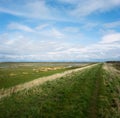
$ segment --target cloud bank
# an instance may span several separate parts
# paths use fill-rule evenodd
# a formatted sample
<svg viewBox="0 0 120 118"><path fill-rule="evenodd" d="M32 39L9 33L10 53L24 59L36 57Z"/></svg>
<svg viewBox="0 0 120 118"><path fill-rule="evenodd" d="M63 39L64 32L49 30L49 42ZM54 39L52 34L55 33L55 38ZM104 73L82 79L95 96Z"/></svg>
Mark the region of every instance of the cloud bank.
<svg viewBox="0 0 120 118"><path fill-rule="evenodd" d="M120 10L120 0L105 0L107 1L101 0L57 0L53 1L45 0L16 0L18 1L10 0L1 0L0 5L0 13L1 19L0 28L0 61L92 61L101 60L99 61L106 60L120 60L120 15L118 11Z"/></svg>

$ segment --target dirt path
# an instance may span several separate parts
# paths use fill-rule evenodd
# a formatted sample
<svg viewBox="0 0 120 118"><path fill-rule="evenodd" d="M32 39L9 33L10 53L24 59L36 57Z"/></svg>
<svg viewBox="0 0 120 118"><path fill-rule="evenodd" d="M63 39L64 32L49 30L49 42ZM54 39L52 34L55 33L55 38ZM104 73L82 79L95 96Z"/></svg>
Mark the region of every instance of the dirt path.
<svg viewBox="0 0 120 118"><path fill-rule="evenodd" d="M45 83L47 81L51 81L64 76L70 74L70 73L80 71L91 67L96 65L98 64L94 64L90 65L80 68L72 70L66 71L62 73L55 74L50 76L44 77L39 78L29 82L22 84L14 86L8 89L1 89L0 92L0 99L2 99L4 97L9 96L13 93L15 93L22 90L27 89L29 89L35 86Z"/></svg>

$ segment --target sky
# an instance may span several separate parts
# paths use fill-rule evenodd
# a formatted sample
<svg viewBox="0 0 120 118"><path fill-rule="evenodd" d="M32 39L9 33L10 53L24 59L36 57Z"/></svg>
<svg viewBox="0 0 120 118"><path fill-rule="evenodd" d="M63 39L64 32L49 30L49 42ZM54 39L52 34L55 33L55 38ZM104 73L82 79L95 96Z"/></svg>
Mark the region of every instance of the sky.
<svg viewBox="0 0 120 118"><path fill-rule="evenodd" d="M11 61L35 61L33 62L40 61L97 61L116 60L120 60L120 0L0 0L0 62Z"/></svg>

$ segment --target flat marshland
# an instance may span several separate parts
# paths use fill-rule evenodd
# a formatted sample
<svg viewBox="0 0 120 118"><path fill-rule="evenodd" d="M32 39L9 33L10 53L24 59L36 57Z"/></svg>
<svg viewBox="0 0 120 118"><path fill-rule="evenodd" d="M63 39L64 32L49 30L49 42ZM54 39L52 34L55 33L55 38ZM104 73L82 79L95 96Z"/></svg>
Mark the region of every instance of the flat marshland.
<svg viewBox="0 0 120 118"><path fill-rule="evenodd" d="M27 90L20 91L9 96L1 99L0 102L0 118L58 118L111 118L119 118L120 116L120 75L119 71L115 66L114 64L108 64L98 63L98 64L82 70L80 71L74 72L53 81L49 81L44 83L41 85L35 86ZM66 65L68 66L64 66L66 70L66 67L70 69L71 67L75 68L81 66L76 66Z"/></svg>
<svg viewBox="0 0 120 118"><path fill-rule="evenodd" d="M50 62L46 63L40 62L42 63L0 63L0 89L2 89L3 87L3 89L7 88L20 84L36 79L40 77L48 76L53 74L58 73L64 72L64 71L73 69L82 67L91 63L59 63L55 62L51 63Z"/></svg>

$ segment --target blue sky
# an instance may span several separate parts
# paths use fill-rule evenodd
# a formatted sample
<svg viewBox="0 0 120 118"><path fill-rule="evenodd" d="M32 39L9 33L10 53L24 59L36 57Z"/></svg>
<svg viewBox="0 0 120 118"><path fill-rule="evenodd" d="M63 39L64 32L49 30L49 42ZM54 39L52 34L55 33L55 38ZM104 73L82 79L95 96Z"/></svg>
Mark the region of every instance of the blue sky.
<svg viewBox="0 0 120 118"><path fill-rule="evenodd" d="M120 60L120 4L120 0L0 0L0 61L93 61L116 60Z"/></svg>

